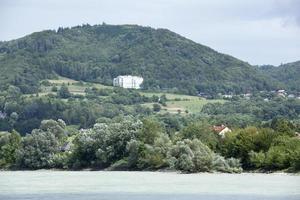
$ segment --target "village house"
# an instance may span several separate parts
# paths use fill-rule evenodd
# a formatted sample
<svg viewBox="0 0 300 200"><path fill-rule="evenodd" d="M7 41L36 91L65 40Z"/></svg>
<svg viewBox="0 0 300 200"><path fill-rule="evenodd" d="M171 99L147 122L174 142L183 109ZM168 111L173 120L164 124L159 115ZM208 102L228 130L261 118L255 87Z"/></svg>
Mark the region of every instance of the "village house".
<svg viewBox="0 0 300 200"><path fill-rule="evenodd" d="M276 94L278 95L276 96L282 97L286 97L287 93L286 94L285 90L280 89L282 90L277 90Z"/></svg>
<svg viewBox="0 0 300 200"><path fill-rule="evenodd" d="M223 125L217 126L213 126L213 131L217 133L217 134L223 138L225 138L226 133L231 132L231 129L230 129L226 126L222 124Z"/></svg>
<svg viewBox="0 0 300 200"><path fill-rule="evenodd" d="M143 82L143 78L138 76L124 75L126 76L119 76L113 79L113 86L119 87L126 88L140 89Z"/></svg>

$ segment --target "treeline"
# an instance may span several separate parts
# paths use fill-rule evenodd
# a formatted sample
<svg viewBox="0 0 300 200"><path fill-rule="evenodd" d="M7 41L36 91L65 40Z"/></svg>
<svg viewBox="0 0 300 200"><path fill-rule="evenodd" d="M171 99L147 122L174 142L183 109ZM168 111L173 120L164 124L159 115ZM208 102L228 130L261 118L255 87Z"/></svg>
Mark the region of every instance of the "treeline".
<svg viewBox="0 0 300 200"><path fill-rule="evenodd" d="M6 169L86 169L133 170L151 170L166 169L179 170L186 173L213 171L230 172L241 172L242 168L248 170L284 170L290 172L300 171L300 139L295 136L295 126L288 121L281 119L273 120L269 127L262 128L250 127L234 130L223 138L213 132L209 123L197 120L190 122L184 127L175 132L169 130L168 124L153 117L147 117L140 119L130 116L125 117L117 117L113 119L104 119L89 129L76 130L66 126L63 120L46 120L42 121L39 128L34 130L29 134L22 137L15 131L0 134L0 167Z"/></svg>
<svg viewBox="0 0 300 200"><path fill-rule="evenodd" d="M112 118L117 116L134 115L149 115L153 112L151 108L147 108L140 105L141 103L152 102L159 102L159 96L147 97L143 96L134 90L128 90L120 88L108 89L86 88L86 96L80 95L74 95L69 92L67 86L63 85L60 89L57 90L57 95L38 96L34 95L30 96L25 96L21 94L20 89L14 86L10 86L8 90L0 94L0 131L10 131L14 129L22 134L29 133L34 129L39 127L39 125L43 119L63 119L68 125L76 125L80 128L87 128L92 126L100 118Z"/></svg>
<svg viewBox="0 0 300 200"><path fill-rule="evenodd" d="M251 125L259 125L262 121L267 122L275 118L280 117L291 120L299 122L300 116L300 100L295 98L291 99L276 97L268 99L265 99L261 97L252 97L248 100L241 98L233 99L222 104L220 103L209 103L205 105L202 110L202 113L208 114L211 118L220 123L227 124L237 127L245 127Z"/></svg>

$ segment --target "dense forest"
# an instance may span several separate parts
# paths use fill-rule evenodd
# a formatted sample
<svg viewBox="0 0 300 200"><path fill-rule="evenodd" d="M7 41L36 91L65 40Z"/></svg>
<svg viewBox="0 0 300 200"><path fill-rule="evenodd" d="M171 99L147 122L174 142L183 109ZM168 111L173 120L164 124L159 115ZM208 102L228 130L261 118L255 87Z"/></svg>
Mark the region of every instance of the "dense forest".
<svg viewBox="0 0 300 200"><path fill-rule="evenodd" d="M230 56L219 53L208 47L196 43L166 29L157 29L132 25L85 25L68 28L60 28L56 31L51 30L34 33L19 39L0 43L0 68L1 72L0 85L2 89L7 88L9 84L19 87L23 93L37 93L39 81L47 78L51 78L60 75L74 79L111 85L113 77L126 74L139 75L144 77L143 89L160 90L166 90L178 93L191 94L195 95L201 92L209 94L226 93L234 93L238 94L263 90L288 89L292 90L298 87L296 83L292 84L287 81L292 73L295 80L299 75L299 65L284 67L280 67L281 71L278 74L277 69L261 70L244 62Z"/></svg>
<svg viewBox="0 0 300 200"><path fill-rule="evenodd" d="M277 80L281 82L286 85L288 85L290 90L295 91L299 91L300 89L300 78L299 80L300 72L300 61L296 61L298 62L294 62L280 65L281 66L275 67L270 65L264 66L259 67L259 71L260 69L265 75L270 76L273 80Z"/></svg>

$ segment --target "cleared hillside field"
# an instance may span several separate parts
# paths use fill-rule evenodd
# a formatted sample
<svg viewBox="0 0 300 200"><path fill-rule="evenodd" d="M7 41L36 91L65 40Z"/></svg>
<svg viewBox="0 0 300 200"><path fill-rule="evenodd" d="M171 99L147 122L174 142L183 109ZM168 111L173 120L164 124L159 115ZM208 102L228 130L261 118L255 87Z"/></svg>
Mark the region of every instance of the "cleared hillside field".
<svg viewBox="0 0 300 200"><path fill-rule="evenodd" d="M149 97L156 96L161 97L159 96L165 95L167 99L166 106L162 106L160 113L164 113L168 112L174 114L181 114L196 113L200 112L203 106L208 103L223 103L226 101L221 99L217 100L210 100L196 96L185 95L168 93L158 92L152 92L140 91L140 94ZM56 86L58 90L64 83L68 88L71 93L76 95L85 95L85 89L91 87L95 87L99 89L106 88L114 88L111 86L106 86L101 84L79 81L60 76L59 75L57 79L46 80L51 84L48 86L42 85L40 90L39 95L56 94L56 93L51 91L51 87ZM141 105L147 107L152 108L154 103L146 103Z"/></svg>
<svg viewBox="0 0 300 200"><path fill-rule="evenodd" d="M95 83L85 82L81 81L77 81L73 79L65 78L67 77L58 76L58 79L51 79L47 80L51 85L52 86L48 86L42 85L41 88L40 95L45 95L51 93L56 94L50 90L53 88L51 87L56 86L58 89L64 84L68 87L69 91L73 94L85 95L85 89L90 87L94 87L99 89L106 88L112 88L112 86L106 86L101 84Z"/></svg>
<svg viewBox="0 0 300 200"><path fill-rule="evenodd" d="M159 96L165 95L167 99L166 106L162 106L162 110L159 112L167 112L176 114L178 113L183 114L192 113L196 113L200 112L203 106L208 103L215 103L220 102L218 103L223 103L226 101L221 99L215 100L210 100L196 96L185 95L168 93L164 93L146 92L141 92L141 94L150 97L154 95ZM148 104L142 104L147 107L152 108L153 107L153 103L146 103Z"/></svg>
<svg viewBox="0 0 300 200"><path fill-rule="evenodd" d="M183 100L193 100L197 99L198 101L199 97L195 96L186 95L176 94L169 93L157 92L140 92L141 94L145 96L150 97L154 95L159 96L165 95L168 100L174 100L178 99Z"/></svg>
<svg viewBox="0 0 300 200"><path fill-rule="evenodd" d="M196 113L200 112L204 105L208 103L215 103L220 102L218 103L223 103L226 101L224 100L211 100L195 97L195 99L185 100L169 100L166 102L166 106L162 106L162 108L160 112L163 113L167 112L175 114L181 114ZM146 103L141 105L151 108L152 108L154 103Z"/></svg>

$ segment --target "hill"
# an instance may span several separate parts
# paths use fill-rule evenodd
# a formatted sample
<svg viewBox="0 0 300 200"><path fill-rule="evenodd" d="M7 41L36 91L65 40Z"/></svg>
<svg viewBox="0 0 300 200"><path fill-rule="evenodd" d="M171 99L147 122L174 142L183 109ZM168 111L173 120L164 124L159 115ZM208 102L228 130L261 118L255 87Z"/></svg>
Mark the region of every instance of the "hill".
<svg viewBox="0 0 300 200"><path fill-rule="evenodd" d="M104 25L85 25L68 28L60 28L56 31L50 30L34 33L19 39L0 43L0 67L1 73L0 82L2 90L10 84L17 86L25 93L32 93L37 91L39 87L39 81L49 78L55 78L56 74L77 80L100 83L111 86L114 76L127 74L144 76L144 89L157 90L166 90L177 93L194 94L201 92L211 94L232 92L241 93L251 91L276 89L279 84L275 79L271 80L269 75L242 61L230 56L219 53L210 48L194 42L168 30L132 25Z"/></svg>
<svg viewBox="0 0 300 200"><path fill-rule="evenodd" d="M264 66L260 67L260 70L266 75L270 77L270 78L281 82L283 87L290 90L295 91L300 91L300 61L296 61L298 62L294 62L281 65L277 67L273 66ZM285 85L286 87L283 86Z"/></svg>

